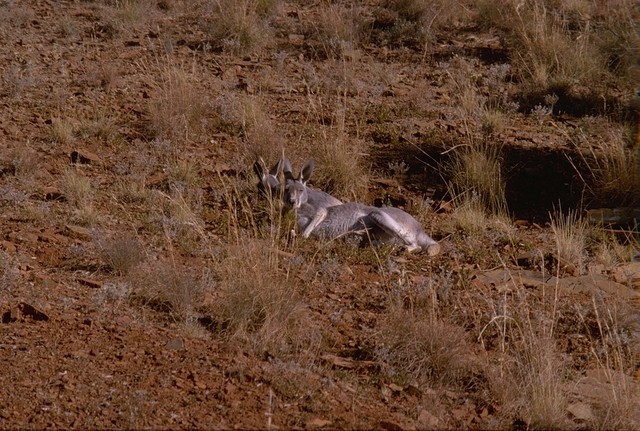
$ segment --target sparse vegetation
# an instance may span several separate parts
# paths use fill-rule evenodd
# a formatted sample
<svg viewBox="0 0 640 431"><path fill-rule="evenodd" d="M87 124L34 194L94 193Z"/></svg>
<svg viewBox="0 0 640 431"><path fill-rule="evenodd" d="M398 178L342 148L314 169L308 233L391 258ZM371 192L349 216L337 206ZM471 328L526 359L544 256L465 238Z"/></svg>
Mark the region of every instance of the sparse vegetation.
<svg viewBox="0 0 640 431"><path fill-rule="evenodd" d="M0 424L7 428L502 429L638 429L638 283L640 176L634 55L640 47L635 0L426 1L142 0L55 3L0 0L1 79L0 158L0 347L4 384L0 389ZM253 163L262 156L269 169L285 155L297 171L309 157L316 161L310 184L343 200L398 207L414 216L441 244L441 254L407 253L392 245L372 246L357 240L301 238L294 210L286 211L281 194L259 193Z"/></svg>

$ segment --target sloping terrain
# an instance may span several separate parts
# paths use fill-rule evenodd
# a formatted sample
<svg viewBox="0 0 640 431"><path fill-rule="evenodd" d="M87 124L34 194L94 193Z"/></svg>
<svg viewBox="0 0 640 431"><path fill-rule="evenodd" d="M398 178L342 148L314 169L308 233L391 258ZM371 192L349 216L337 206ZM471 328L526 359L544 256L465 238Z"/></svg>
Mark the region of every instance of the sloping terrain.
<svg viewBox="0 0 640 431"><path fill-rule="evenodd" d="M502 428L627 429L640 427L638 396L640 252L637 217L640 164L634 157L634 99L624 78L536 88L523 77L525 47L515 50L506 28L487 24L492 2L329 2L160 0L96 1L0 1L0 364L4 383L0 388L0 428L216 428L473 429ZM344 199L401 207L413 214L442 245L442 252L433 258L388 247L360 247L350 241L325 242L292 235L293 217L257 191L252 165L258 156L274 164L284 153L298 169L309 156L317 162L311 183ZM591 14L567 14L570 23L600 22L605 13L594 6ZM623 52L610 69L622 69L628 53ZM487 188L473 181L485 173Z"/></svg>

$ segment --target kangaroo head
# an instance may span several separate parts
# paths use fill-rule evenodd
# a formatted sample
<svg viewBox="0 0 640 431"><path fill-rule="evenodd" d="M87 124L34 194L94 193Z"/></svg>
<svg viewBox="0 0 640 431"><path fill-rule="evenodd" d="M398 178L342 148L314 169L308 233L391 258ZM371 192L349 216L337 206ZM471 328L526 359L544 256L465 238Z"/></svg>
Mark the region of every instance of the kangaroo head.
<svg viewBox="0 0 640 431"><path fill-rule="evenodd" d="M309 159L303 166L298 177L295 177L291 171L291 166L287 159L284 164L285 186L285 203L295 209L299 209L304 204L308 201L308 193L307 184L306 184L312 173L314 164L312 159Z"/></svg>
<svg viewBox="0 0 640 431"><path fill-rule="evenodd" d="M280 161L274 165L271 169L267 169L266 164L260 156L254 163L253 168L259 180L257 186L260 192L270 197L276 196L280 193L281 187L278 177L279 172L282 170L282 162Z"/></svg>

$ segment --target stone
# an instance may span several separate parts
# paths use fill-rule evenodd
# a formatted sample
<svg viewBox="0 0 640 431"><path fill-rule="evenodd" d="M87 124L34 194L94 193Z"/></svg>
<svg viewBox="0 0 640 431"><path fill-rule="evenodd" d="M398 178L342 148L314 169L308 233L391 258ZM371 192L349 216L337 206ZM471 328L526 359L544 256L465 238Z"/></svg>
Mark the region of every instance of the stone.
<svg viewBox="0 0 640 431"><path fill-rule="evenodd" d="M73 150L70 155L71 163L76 164L98 164L102 161L99 156L93 153L86 150Z"/></svg>
<svg viewBox="0 0 640 431"><path fill-rule="evenodd" d="M166 345L167 348L171 350L180 350L184 349L184 340L181 338L175 338L170 340L169 340Z"/></svg>
<svg viewBox="0 0 640 431"><path fill-rule="evenodd" d="M577 421L586 422L592 422L594 419L594 415L591 408L588 404L580 402L575 402L568 406L567 410Z"/></svg>

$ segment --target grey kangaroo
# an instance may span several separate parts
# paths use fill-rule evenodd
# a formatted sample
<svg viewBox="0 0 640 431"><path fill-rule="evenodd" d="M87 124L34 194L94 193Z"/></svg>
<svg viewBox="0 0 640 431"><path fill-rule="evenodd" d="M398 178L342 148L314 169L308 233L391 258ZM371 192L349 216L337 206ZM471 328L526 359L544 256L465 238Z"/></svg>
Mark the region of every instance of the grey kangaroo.
<svg viewBox="0 0 640 431"><path fill-rule="evenodd" d="M283 164L285 179L284 199L286 204L295 210L299 229L303 231L302 237L307 238L312 235L318 237L332 239L352 234L371 239L372 243L381 243L401 245L407 248L408 252L425 251L432 257L440 252L440 245L426 234L420 223L412 216L399 208L389 207L383 207L379 208L362 204L357 202L329 205L319 204L310 198L310 189L306 186L313 170L313 161L309 160L303 166L297 178L292 174L290 162Z"/></svg>

